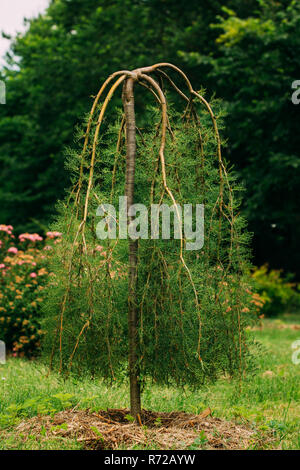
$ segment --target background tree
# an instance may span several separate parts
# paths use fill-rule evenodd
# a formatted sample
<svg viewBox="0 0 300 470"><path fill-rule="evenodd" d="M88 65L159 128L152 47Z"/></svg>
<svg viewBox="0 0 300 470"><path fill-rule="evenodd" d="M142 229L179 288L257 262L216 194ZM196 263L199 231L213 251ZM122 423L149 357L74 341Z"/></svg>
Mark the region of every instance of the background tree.
<svg viewBox="0 0 300 470"><path fill-rule="evenodd" d="M284 2L260 1L258 10L248 18L242 19L234 12L226 9L213 27L220 33L217 40L218 48L214 58L193 53L185 56L187 61L203 61L210 67L210 78L213 88L227 100L228 115L226 119L226 128L230 144L227 150L227 157L235 166L245 183L247 190L244 206L250 230L254 232L254 240L256 263L268 262L276 268L282 267L299 275L300 257L297 247L300 232L299 193L300 169L300 135L298 130L300 107L292 103L292 83L298 78L300 67L299 47L300 7L299 2Z"/></svg>

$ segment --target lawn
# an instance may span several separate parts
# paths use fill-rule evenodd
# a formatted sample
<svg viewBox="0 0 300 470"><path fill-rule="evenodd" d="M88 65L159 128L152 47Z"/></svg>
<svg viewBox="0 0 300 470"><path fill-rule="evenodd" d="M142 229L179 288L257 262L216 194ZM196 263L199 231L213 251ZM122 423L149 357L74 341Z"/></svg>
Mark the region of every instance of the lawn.
<svg viewBox="0 0 300 470"><path fill-rule="evenodd" d="M250 332L262 345L259 361L259 367L256 375L245 379L240 393L236 382L224 377L213 385L206 385L200 391L192 392L187 387L184 391L172 388L168 389L151 385L143 392L143 408L162 412L181 411L197 414L209 407L212 411L213 416L248 426L256 431L247 448L254 449L300 449L299 425L300 405L300 366L292 362L292 343L300 338L300 315L286 315L277 320L264 320L262 328ZM52 415L64 409L88 409L92 411L109 408L124 408L128 406L128 388L124 385L106 386L101 381L86 379L79 380L72 378L65 380L53 373L47 376L47 368L38 362L10 357L5 365L0 365L0 449L80 449L84 445L76 439L44 436L42 430L40 436L30 435L25 438L20 432L16 433L15 428L20 422L37 415ZM204 448L200 439L199 448Z"/></svg>

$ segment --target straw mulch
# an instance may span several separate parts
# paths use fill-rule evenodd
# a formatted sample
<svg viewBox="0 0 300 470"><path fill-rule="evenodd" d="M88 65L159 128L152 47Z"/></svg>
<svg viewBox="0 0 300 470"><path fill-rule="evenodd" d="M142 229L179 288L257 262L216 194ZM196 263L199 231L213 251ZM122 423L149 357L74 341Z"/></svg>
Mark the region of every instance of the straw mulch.
<svg viewBox="0 0 300 470"><path fill-rule="evenodd" d="M244 425L238 425L232 422L228 422L211 416L211 411L209 408L199 415L194 415L183 412L162 413L143 410L141 421L142 426L129 421L130 417L128 409L114 409L102 410L96 413L88 410L66 410L58 413L54 416L38 416L22 422L17 426L16 431L24 440L33 435L39 436L40 440L58 437L62 438L75 439L82 444L85 449L98 450L102 449L113 450L120 448L132 449L136 448L177 450L182 449L202 447L208 449L245 449L251 444L255 431Z"/></svg>

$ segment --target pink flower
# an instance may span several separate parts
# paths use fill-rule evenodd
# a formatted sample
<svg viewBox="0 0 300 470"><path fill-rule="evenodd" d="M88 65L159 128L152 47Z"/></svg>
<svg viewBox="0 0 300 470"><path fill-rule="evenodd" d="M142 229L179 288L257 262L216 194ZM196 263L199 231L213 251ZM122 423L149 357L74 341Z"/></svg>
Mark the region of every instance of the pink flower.
<svg viewBox="0 0 300 470"><path fill-rule="evenodd" d="M7 226L2 224L0 226L0 231L3 231L10 235L12 235L12 233L13 227L10 225Z"/></svg>
<svg viewBox="0 0 300 470"><path fill-rule="evenodd" d="M97 246L96 246L95 250L98 251L102 251L103 250L103 246L99 245Z"/></svg>
<svg viewBox="0 0 300 470"><path fill-rule="evenodd" d="M56 231L52 232L51 233L50 231L46 233L46 236L51 239L58 238L56 237L61 237L62 235L62 233Z"/></svg>
<svg viewBox="0 0 300 470"><path fill-rule="evenodd" d="M34 272L33 271L30 275L31 278L36 278L37 276L38 275Z"/></svg>
<svg viewBox="0 0 300 470"><path fill-rule="evenodd" d="M41 241L44 239L41 236L36 233L32 234L26 233L19 235L19 239L22 243L23 242L26 240L33 242L33 243L37 241Z"/></svg>
<svg viewBox="0 0 300 470"><path fill-rule="evenodd" d="M8 249L8 253L18 254L16 253L18 253L18 249L15 247L11 247Z"/></svg>
<svg viewBox="0 0 300 470"><path fill-rule="evenodd" d="M5 268L5 264L0 264L0 269L4 269Z"/></svg>

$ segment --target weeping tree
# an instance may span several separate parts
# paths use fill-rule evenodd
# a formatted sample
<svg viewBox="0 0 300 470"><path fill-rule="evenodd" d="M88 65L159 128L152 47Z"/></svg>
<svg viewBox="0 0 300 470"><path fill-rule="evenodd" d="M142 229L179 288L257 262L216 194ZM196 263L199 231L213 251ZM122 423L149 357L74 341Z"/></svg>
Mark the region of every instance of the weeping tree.
<svg viewBox="0 0 300 470"><path fill-rule="evenodd" d="M161 63L132 71L122 70L113 74L105 81L96 97L83 129L78 131L77 142L84 141L82 150L68 150L67 164L72 176L72 188L58 205L58 216L53 228L63 233L62 242L56 244L52 259L52 273L45 304L44 328L45 332L44 351L50 359L50 368L58 369L61 373L88 374L113 382L129 376L131 414L139 419L141 412L141 392L147 381L168 385L197 387L224 374L237 375L241 380L251 361L251 352L245 329L254 314L248 274L248 235L239 209L241 189L222 159L219 129L222 125L222 110L218 102L214 102L214 110L201 94L195 91L186 75L173 64ZM114 119L107 112L109 101L122 85L122 106L118 108ZM141 114L135 112L135 100L139 109L144 108ZM173 236L167 233L166 217ZM151 214L146 221L144 208ZM170 211L159 217L167 207Z"/></svg>

